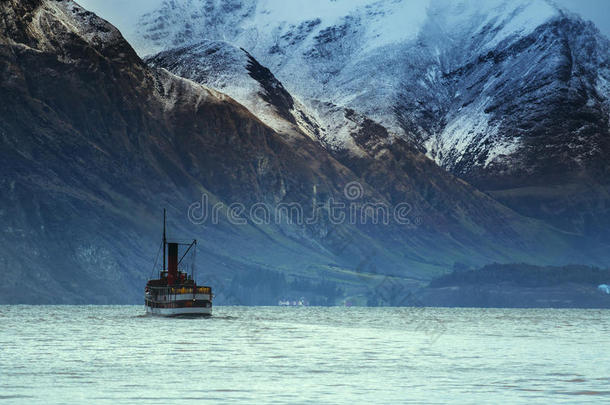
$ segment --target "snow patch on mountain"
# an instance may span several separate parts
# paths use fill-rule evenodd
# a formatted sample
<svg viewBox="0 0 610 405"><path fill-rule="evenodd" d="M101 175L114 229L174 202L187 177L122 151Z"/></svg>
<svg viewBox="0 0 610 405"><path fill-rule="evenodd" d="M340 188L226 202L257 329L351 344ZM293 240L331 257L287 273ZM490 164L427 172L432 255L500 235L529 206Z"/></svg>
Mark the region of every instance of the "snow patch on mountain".
<svg viewBox="0 0 610 405"><path fill-rule="evenodd" d="M264 67L258 65L256 61L246 51L235 47L223 41L203 41L197 44L164 52L146 59L149 64L167 69L179 76L187 78L229 96L247 108L260 119L279 133L289 135L300 129L313 138L317 139L313 132L317 125L309 118L300 113L303 106L288 95L282 94L283 85L272 78L265 82L266 88L254 78L252 70L257 69L261 70L259 74L265 75ZM280 94L286 98L283 112L291 116L283 116L275 106L262 98L269 96L269 93Z"/></svg>
<svg viewBox="0 0 610 405"><path fill-rule="evenodd" d="M204 41L198 44L163 52L146 59L150 65L167 69L177 75L194 81L229 96L247 108L260 119L279 133L290 137L304 134L334 151L347 150L357 157L364 154L352 137L361 130L364 119L356 114L334 104L317 100L309 100L304 103L290 95L268 69L261 65L247 52L222 41Z"/></svg>
<svg viewBox="0 0 610 405"><path fill-rule="evenodd" d="M522 36L530 34L534 29L552 18L560 15L560 10L548 1L517 1L509 2L503 1L467 2L461 1L457 7L464 8L455 14L456 21L467 29L472 22L479 20L480 24L474 32L487 30L493 33L482 49L487 50L495 48L501 41L514 36Z"/></svg>
<svg viewBox="0 0 610 405"><path fill-rule="evenodd" d="M610 98L610 77L605 77L600 73L598 73L596 82L595 83L595 88L598 94L601 95L605 96L606 98ZM608 110L608 120L610 123L610 107Z"/></svg>

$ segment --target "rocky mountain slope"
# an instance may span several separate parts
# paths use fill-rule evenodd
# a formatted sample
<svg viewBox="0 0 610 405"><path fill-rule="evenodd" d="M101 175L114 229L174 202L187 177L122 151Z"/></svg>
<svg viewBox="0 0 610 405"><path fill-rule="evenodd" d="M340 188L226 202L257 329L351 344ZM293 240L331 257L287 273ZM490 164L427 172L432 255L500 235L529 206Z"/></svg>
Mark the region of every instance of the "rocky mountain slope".
<svg viewBox="0 0 610 405"><path fill-rule="evenodd" d="M145 64L113 26L70 1L38 0L1 2L0 8L0 140L2 183L0 190L4 277L0 295L2 302L139 302L142 284L150 274L158 242L158 216L162 207L169 207L173 236L200 239L199 274L224 286L234 274L262 269L278 271L290 276L330 279L342 283L350 294L367 291L369 281L389 275L415 285L443 271L455 261L480 264L492 261L523 260L545 263L599 260L576 246L569 236L511 211L443 170L404 140L391 140L385 128L366 118L350 137L365 153L342 156L330 152L296 125L289 133L271 129L229 96ZM246 212L244 225L236 223L226 208L236 201L248 207L260 202L276 208L281 203L308 206L331 197L338 201L396 206L408 202L410 221L383 225L331 221L327 208L318 208L319 219L309 224L258 221ZM201 199L204 192L211 202L223 202L218 223L195 224L186 218L190 206ZM250 58L250 73L259 79L268 73ZM359 184L356 196L346 193L346 186ZM281 111L275 113L290 123L290 117ZM290 94L279 91L285 102Z"/></svg>
<svg viewBox="0 0 610 405"><path fill-rule="evenodd" d="M435 0L420 2L368 1L317 2L302 9L272 0L249 0L220 3L201 0L163 1L158 9L139 17L139 27L129 35L142 55L210 41L222 41L244 49L278 78L286 89L317 122L321 128L337 128L336 116L323 107L329 102L333 110L350 109L383 125L389 132L410 142L446 169L478 187L522 214L538 218L567 231L609 241L607 211L608 203L607 160L609 132L609 41L591 24L545 0L462 2ZM324 137L326 145L347 148L345 131L328 130Z"/></svg>
<svg viewBox="0 0 610 405"><path fill-rule="evenodd" d="M279 133L289 138L305 135L322 145L331 152L362 156L369 152L358 145L352 135L365 130L366 122L372 121L348 108L338 106L330 102L311 103L307 106L289 92L268 68L260 64L253 56L243 49L222 41L203 41L197 44L165 51L144 59L148 64L154 67L164 68L181 77L187 78L226 94L246 107L260 119ZM391 144L396 137L388 132L384 138L379 140L382 144Z"/></svg>
<svg viewBox="0 0 610 405"><path fill-rule="evenodd" d="M159 70L148 69L114 27L71 2L39 1L2 3L2 205L5 279L3 301L72 302L76 300L111 302L139 299L142 282L150 274L156 249L160 207L170 207L172 235L202 238L204 270L228 277L236 271L255 268L263 264L273 268L284 262L299 266L300 258L294 259L295 249L314 263L325 254L310 244L296 242L274 230L246 225L236 227L225 219L209 229L191 224L185 218L188 206L206 193L213 203L223 197L228 203L309 198L314 181L323 192L327 176L314 168L327 165L334 181L347 181L343 169L312 144L302 145L298 153L231 98ZM267 255L270 243L275 254Z"/></svg>

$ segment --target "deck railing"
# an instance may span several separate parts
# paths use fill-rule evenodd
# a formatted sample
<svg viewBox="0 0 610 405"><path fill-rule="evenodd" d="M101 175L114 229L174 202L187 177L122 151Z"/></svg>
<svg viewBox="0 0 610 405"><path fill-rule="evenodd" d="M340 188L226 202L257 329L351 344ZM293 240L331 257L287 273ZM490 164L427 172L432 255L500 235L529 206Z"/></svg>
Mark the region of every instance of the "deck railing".
<svg viewBox="0 0 610 405"><path fill-rule="evenodd" d="M206 286L193 288L194 287L151 287L147 287L149 291L156 295L184 294L211 294L211 287Z"/></svg>

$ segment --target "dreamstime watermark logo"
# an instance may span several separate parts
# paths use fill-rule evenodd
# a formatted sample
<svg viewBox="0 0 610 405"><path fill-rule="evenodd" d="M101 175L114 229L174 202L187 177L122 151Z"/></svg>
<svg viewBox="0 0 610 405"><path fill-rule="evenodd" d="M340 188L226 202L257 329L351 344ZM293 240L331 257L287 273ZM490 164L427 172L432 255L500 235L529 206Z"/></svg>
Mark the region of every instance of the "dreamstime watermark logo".
<svg viewBox="0 0 610 405"><path fill-rule="evenodd" d="M417 226L422 223L421 217L415 215L412 206L406 202L390 205L384 202L378 202L364 201L365 193L362 184L356 180L346 184L343 189L343 199L336 199L330 196L326 201L318 202L315 186L311 204L306 207L297 202L283 202L273 205L262 202L257 202L248 206L240 202L233 202L229 204L218 202L211 205L208 194L203 193L200 201L193 202L188 208L187 218L194 224L201 225L208 223L216 224L220 222L221 217L225 217L230 224L237 225L245 225L250 222L256 225L281 224L306 225L317 224L323 217L326 222L336 225L348 223L354 225L359 224L388 225L392 223L399 225Z"/></svg>
<svg viewBox="0 0 610 405"><path fill-rule="evenodd" d="M356 200L361 199L364 195L364 190L362 186L359 182L355 181L354 181L347 183L344 187L344 194L347 199L352 200Z"/></svg>
<svg viewBox="0 0 610 405"><path fill-rule="evenodd" d="M341 198L330 197L321 202L314 186L310 205L296 202L284 202L272 205L260 201L249 205L238 202L227 203L219 202L211 203L209 194L203 193L200 200L192 203L188 208L187 218L195 225L212 224L219 224L221 219L235 225L293 224L298 225L311 225L321 221L336 225L344 224L359 225L386 225L393 224L411 227L419 226L423 221L410 204L406 202L391 205L381 201L375 201L366 195L363 185L355 180L344 185ZM361 281L368 285L369 290L379 301L374 305L404 306L413 307L410 318L405 320L411 325L416 324L416 330L424 331L433 344L447 330L443 321L424 312L423 306L406 286L400 285L399 278L381 274L375 266L375 252L365 256L355 269ZM261 338L259 329L255 323L247 317L238 321L248 342L258 344ZM216 291L221 291L225 302L231 305L240 305L244 304L238 293L217 278L216 283ZM345 254L356 237L354 233L348 233L333 250L336 255Z"/></svg>

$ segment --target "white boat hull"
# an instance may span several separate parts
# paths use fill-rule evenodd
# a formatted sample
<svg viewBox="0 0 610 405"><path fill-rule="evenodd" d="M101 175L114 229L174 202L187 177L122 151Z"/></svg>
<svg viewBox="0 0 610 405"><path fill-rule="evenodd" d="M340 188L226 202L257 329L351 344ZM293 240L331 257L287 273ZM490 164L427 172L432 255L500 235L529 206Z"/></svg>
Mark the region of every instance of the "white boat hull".
<svg viewBox="0 0 610 405"><path fill-rule="evenodd" d="M145 307L148 314L168 317L185 315L192 316L208 316L212 315L212 298L210 294L159 294L155 295L148 293L145 296Z"/></svg>
<svg viewBox="0 0 610 405"><path fill-rule="evenodd" d="M154 308L146 305L146 313L152 315L168 317L185 315L192 316L212 316L212 308L198 307L169 308Z"/></svg>

